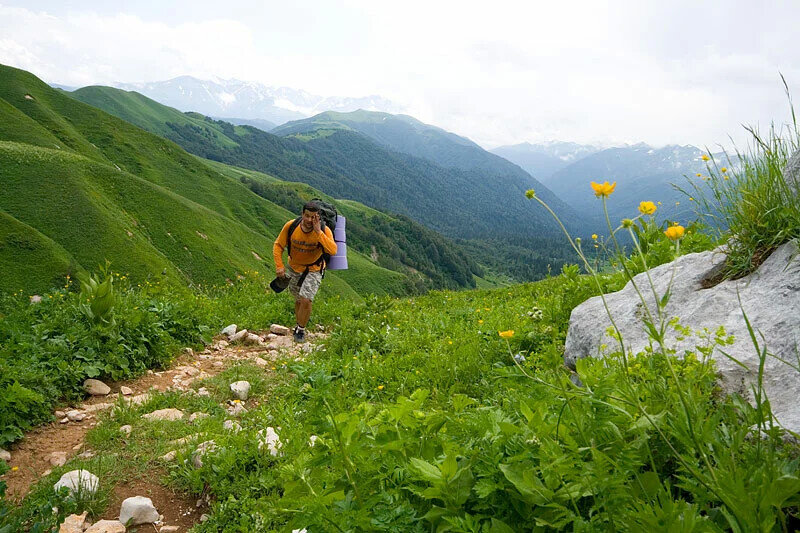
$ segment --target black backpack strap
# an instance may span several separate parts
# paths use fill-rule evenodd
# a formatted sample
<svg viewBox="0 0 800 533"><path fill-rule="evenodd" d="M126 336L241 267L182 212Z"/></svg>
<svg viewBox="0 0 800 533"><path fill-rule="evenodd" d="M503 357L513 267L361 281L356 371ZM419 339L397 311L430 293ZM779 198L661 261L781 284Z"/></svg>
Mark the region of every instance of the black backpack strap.
<svg viewBox="0 0 800 533"><path fill-rule="evenodd" d="M292 235L299 225L303 217L297 217L292 223L289 227L287 238L287 247L286 245L287 255L291 255L291 237Z"/></svg>

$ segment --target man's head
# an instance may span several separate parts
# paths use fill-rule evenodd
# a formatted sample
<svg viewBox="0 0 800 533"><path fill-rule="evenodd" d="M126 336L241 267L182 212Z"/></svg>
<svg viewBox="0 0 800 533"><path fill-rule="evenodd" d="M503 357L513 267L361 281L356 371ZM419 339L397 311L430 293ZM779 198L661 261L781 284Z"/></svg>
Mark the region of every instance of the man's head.
<svg viewBox="0 0 800 533"><path fill-rule="evenodd" d="M316 202L310 201L303 206L302 214L301 229L306 232L312 231L315 221L319 219L319 206Z"/></svg>

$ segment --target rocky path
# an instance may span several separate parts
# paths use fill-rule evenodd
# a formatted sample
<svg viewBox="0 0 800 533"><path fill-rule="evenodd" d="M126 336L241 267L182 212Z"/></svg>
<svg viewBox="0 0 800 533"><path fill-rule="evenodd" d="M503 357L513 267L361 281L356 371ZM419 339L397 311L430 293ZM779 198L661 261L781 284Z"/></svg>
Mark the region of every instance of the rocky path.
<svg viewBox="0 0 800 533"><path fill-rule="evenodd" d="M89 396L84 402L62 407L54 413L56 421L33 430L11 447L9 465L11 469L2 478L8 485L7 496L18 501L26 495L34 483L75 456L91 457L94 453L85 443L86 434L98 424L98 415L112 407L122 396L124 402L143 403L152 391L191 391L193 382L217 375L236 362L250 361L263 368L267 374L273 370L272 362L278 358L300 358L315 348L324 335L320 333L308 333L308 343L295 344L286 327L273 325L272 330L282 334L267 332L252 332L230 336L228 327L204 350L198 353L186 347L170 368L160 371L149 371L138 379L109 384L106 388L98 386L98 394ZM163 516L161 523L180 528L166 531L184 531L200 520L201 512L192 496L175 493L158 483L163 473L157 465L146 477L115 485L107 511L101 518L117 518L122 501L133 496L147 496Z"/></svg>

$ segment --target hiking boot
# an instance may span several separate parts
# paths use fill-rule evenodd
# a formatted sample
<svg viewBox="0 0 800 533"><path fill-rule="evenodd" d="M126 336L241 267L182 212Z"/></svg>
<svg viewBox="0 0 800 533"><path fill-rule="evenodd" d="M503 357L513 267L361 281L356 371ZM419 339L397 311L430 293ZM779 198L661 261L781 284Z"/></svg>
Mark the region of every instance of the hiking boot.
<svg viewBox="0 0 800 533"><path fill-rule="evenodd" d="M298 343L303 343L306 339L305 328L301 328L297 325L294 329L293 334L294 341Z"/></svg>

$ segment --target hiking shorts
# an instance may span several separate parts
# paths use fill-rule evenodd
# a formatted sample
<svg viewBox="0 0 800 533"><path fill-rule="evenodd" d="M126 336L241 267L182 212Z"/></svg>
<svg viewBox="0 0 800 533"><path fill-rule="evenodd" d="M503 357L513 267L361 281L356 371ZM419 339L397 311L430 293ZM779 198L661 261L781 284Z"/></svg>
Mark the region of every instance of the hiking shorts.
<svg viewBox="0 0 800 533"><path fill-rule="evenodd" d="M302 284L299 288L298 283L303 272L297 272L288 266L285 270L286 277L290 278L289 289L294 296L296 300L302 298L313 300L321 284L322 279L322 275L319 271L315 272L308 272Z"/></svg>

